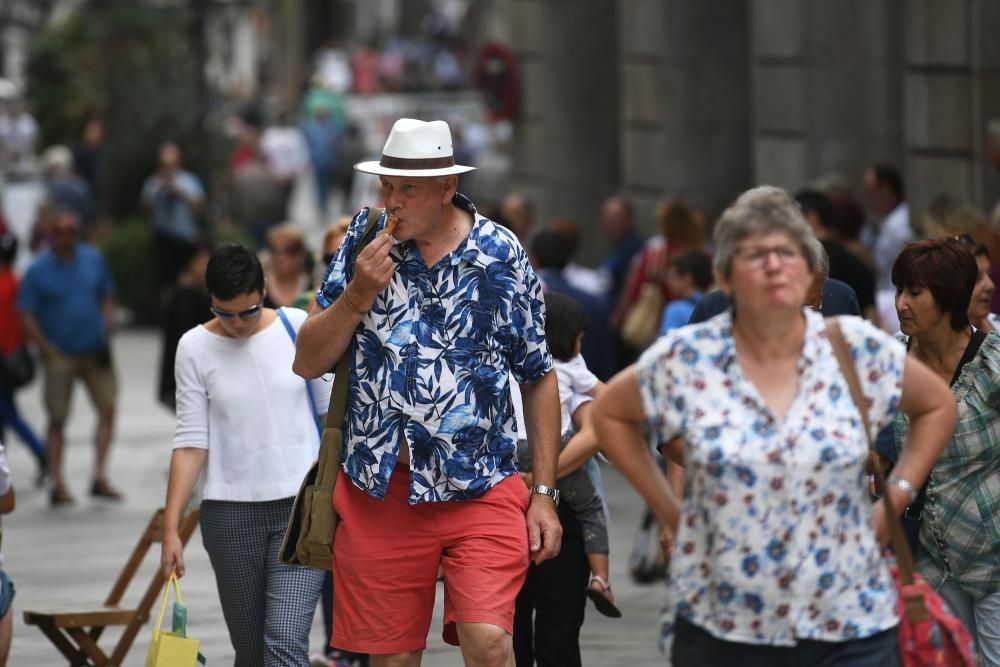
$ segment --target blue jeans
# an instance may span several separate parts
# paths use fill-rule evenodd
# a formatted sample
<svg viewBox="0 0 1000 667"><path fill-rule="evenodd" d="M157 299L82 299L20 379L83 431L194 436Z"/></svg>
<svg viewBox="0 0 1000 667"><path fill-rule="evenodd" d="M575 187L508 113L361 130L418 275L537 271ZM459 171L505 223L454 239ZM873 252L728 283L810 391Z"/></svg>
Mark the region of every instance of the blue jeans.
<svg viewBox="0 0 1000 667"><path fill-rule="evenodd" d="M961 620L972 636L983 667L1000 667L1000 593L994 593L976 600L958 584L949 579L937 590L948 605L953 614Z"/></svg>
<svg viewBox="0 0 1000 667"><path fill-rule="evenodd" d="M26 445L30 448L40 466L46 462L45 448L39 439L20 415L15 404L13 392L6 388L0 388L0 437L2 437L4 428L9 425Z"/></svg>
<svg viewBox="0 0 1000 667"><path fill-rule="evenodd" d="M5 572L0 571L0 618L6 616L10 610L15 594L15 589L11 579Z"/></svg>

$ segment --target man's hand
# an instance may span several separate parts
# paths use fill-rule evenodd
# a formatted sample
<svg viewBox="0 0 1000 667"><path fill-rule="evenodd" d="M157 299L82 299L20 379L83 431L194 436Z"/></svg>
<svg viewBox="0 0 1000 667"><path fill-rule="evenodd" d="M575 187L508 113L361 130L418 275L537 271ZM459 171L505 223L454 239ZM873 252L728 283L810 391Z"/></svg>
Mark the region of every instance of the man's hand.
<svg viewBox="0 0 1000 667"><path fill-rule="evenodd" d="M389 254L392 244L392 238L387 234L378 234L358 255L355 264L354 275L350 283L352 287L352 296L355 301L362 301L356 305L367 310L379 293L387 287L395 270L395 265Z"/></svg>
<svg viewBox="0 0 1000 667"><path fill-rule="evenodd" d="M526 516L531 560L537 565L544 561L557 556L561 548L562 527L557 515L554 501L547 496L539 494L532 494L529 508Z"/></svg>
<svg viewBox="0 0 1000 667"><path fill-rule="evenodd" d="M872 509L874 526L877 540L880 546L885 547L891 542L891 534L889 526L889 520L884 500L880 499L874 504Z"/></svg>
<svg viewBox="0 0 1000 667"><path fill-rule="evenodd" d="M671 557L675 541L673 531L666 527L661 527L659 537L659 541L664 558L669 561Z"/></svg>

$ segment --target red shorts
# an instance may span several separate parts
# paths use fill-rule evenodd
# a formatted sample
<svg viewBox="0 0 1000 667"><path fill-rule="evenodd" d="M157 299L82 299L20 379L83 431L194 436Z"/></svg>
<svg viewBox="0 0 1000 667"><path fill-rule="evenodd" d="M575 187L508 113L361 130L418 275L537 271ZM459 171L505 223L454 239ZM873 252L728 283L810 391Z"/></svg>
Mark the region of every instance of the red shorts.
<svg viewBox="0 0 1000 667"><path fill-rule="evenodd" d="M373 654L391 654L424 649L432 618L439 564L443 570L445 594L443 640L458 646L456 623L490 623L512 634L515 600L526 577L529 555L525 516L529 502L529 493L517 474L509 477L476 500L408 504L409 470L404 466L394 470L383 502L358 489L341 469L332 502L341 520L336 533L332 573L334 584L333 645L342 650Z"/></svg>

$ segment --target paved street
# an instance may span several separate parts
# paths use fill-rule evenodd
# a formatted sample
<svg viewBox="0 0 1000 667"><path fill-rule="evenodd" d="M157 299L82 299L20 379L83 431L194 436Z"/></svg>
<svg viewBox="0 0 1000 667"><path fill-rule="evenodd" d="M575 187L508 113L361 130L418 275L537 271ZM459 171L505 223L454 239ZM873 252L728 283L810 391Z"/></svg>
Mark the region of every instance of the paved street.
<svg viewBox="0 0 1000 667"><path fill-rule="evenodd" d="M95 422L83 391L78 387L68 433L67 458L68 479L77 501L75 507L50 510L45 492L33 486L34 465L25 446L16 440L7 444L18 493L17 510L4 521L3 548L6 568L16 584L14 641L9 665L20 667L66 664L37 628L24 626L21 611L32 608L101 602L153 511L163 503L173 424L172 416L155 403L152 390L159 351L158 337L151 332L123 332L114 342L121 386L120 415L111 464L112 480L127 494L124 503L93 502L87 494L92 462L90 438ZM612 528L612 579L625 619L609 620L589 608L582 638L585 665L624 666L663 665L655 645L657 612L663 595L660 587L634 587L625 572L625 561L638 517L639 499L612 470L605 473L614 524ZM197 531L186 549L188 574L181 583L193 635L201 640L210 665L232 665L233 654L216 596L214 577ZM442 596L438 594L437 609L423 664L448 667L462 665L459 651L440 642ZM38 382L19 394L19 406L40 433L44 425ZM148 582L159 553L150 554L125 602L132 605ZM140 634L125 664L142 665L152 631L148 625ZM318 652L324 639L318 612L312 642ZM109 631L100 643L109 647L119 634Z"/></svg>

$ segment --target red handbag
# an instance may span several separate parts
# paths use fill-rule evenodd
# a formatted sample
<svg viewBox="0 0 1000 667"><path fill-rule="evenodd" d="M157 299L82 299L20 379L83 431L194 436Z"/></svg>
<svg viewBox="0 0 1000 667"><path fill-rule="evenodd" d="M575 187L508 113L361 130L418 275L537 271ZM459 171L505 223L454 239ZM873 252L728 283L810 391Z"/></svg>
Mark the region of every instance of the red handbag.
<svg viewBox="0 0 1000 667"><path fill-rule="evenodd" d="M938 593L914 569L912 553L905 537L900 519L889 494L883 494L885 503L895 561L889 568L898 592L897 610L899 617L898 640L901 667L976 667L972 637L960 620L951 613ZM868 412L852 357L837 321L832 318L826 320L828 336L856 406L860 413L866 436L869 440L869 449L873 451L869 426ZM885 481L880 465L874 465L878 488L885 489Z"/></svg>

